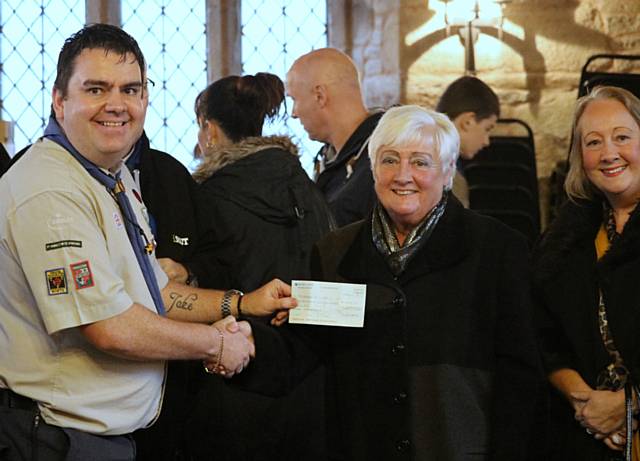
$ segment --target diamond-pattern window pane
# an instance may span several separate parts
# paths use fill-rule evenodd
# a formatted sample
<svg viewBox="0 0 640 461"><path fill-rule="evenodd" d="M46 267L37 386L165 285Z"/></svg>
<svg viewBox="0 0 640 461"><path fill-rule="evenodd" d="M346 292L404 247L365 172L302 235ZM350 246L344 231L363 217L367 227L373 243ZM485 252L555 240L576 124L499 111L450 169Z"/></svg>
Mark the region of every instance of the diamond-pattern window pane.
<svg viewBox="0 0 640 461"><path fill-rule="evenodd" d="M52 87L55 79L57 57L65 39L85 24L85 0L1 0L0 5L0 97L2 104L1 116L2 120L14 122L14 153L35 141L42 134L50 113Z"/></svg>
<svg viewBox="0 0 640 461"><path fill-rule="evenodd" d="M298 57L314 49L327 47L326 8L326 0L242 0L241 14L242 18L242 64L243 74L254 74L258 72L269 72L279 76L284 81L287 71ZM306 171L311 174L313 167L313 158L321 146L321 143L310 141L299 121L285 115L264 127L264 134L289 134L300 147L302 164ZM285 104L290 111L292 102L288 97Z"/></svg>
<svg viewBox="0 0 640 461"><path fill-rule="evenodd" d="M205 0L166 0L144 1L122 0L122 16L123 28L137 40L147 60L149 78L155 82L155 87L150 87L150 100L145 123L145 129L152 146L171 154L188 167L194 166L193 149L197 142L197 125L193 109L195 98L207 85L206 61Z"/></svg>

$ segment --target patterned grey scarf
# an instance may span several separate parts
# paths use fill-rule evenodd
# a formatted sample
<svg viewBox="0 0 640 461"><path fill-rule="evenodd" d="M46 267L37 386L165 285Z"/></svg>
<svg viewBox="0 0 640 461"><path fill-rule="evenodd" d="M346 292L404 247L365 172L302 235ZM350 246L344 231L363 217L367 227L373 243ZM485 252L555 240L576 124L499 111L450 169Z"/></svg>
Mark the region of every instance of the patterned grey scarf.
<svg viewBox="0 0 640 461"><path fill-rule="evenodd" d="M372 220L372 236L373 242L377 249L384 257L392 272L395 276L399 276L405 269L408 262L426 240L428 239L440 218L444 212L447 201L447 195L445 192L440 201L414 229L408 234L403 246L400 246L393 228L393 224L386 211L379 203L376 203L373 213Z"/></svg>

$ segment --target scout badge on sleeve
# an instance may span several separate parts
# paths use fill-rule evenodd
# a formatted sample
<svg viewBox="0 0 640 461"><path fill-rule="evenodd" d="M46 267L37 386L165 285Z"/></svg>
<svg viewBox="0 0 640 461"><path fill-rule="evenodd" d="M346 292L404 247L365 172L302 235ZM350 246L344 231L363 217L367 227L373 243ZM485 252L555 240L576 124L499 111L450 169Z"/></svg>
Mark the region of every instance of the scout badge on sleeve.
<svg viewBox="0 0 640 461"><path fill-rule="evenodd" d="M71 270L76 289L78 290L86 288L93 287L94 283L92 273L89 265L89 261L87 260L69 265Z"/></svg>
<svg viewBox="0 0 640 461"><path fill-rule="evenodd" d="M53 295L68 294L68 290L66 277L66 273L64 268L58 268L45 271L47 281L48 293L50 296Z"/></svg>

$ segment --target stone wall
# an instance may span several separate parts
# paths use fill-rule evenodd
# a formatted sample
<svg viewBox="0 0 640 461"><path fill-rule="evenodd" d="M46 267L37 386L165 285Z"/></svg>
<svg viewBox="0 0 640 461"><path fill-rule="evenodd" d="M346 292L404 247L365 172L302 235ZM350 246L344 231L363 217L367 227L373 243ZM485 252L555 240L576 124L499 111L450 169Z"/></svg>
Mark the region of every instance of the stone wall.
<svg viewBox="0 0 640 461"><path fill-rule="evenodd" d="M401 50L399 45L401 41L400 18L401 0L328 0L329 20L328 32L329 45L342 50L351 56L360 70L363 90L367 104L370 108L387 107L401 102L402 84Z"/></svg>
<svg viewBox="0 0 640 461"><path fill-rule="evenodd" d="M502 116L523 119L534 130L543 217L547 210L549 177L556 163L567 156L573 106L576 100L582 66L590 56L599 53L640 54L640 0L514 0L505 6L502 33L493 27L483 27L475 46L477 76L494 88L502 103ZM464 46L453 28L446 34L442 0L352 0L351 33L353 43L350 51L361 69L367 101L371 106L388 105L399 102L433 106L444 89L451 81L464 74ZM632 65L622 65L627 71L640 73L640 64ZM602 68L611 68L611 61L599 61Z"/></svg>

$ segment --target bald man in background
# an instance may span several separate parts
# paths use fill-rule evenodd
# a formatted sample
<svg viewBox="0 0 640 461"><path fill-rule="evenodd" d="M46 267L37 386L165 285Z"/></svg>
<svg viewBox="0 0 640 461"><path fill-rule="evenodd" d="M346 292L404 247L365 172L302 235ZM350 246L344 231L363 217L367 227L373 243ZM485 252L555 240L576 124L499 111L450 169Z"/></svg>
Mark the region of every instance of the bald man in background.
<svg viewBox="0 0 640 461"><path fill-rule="evenodd" d="M315 180L325 196L339 227L365 218L375 203L373 181L367 149L368 140L383 112L370 113L365 106L361 90L358 71L351 58L337 49L323 48L304 55L296 60L287 74L286 89L293 102L292 116L299 119L311 139L325 143L315 158Z"/></svg>

